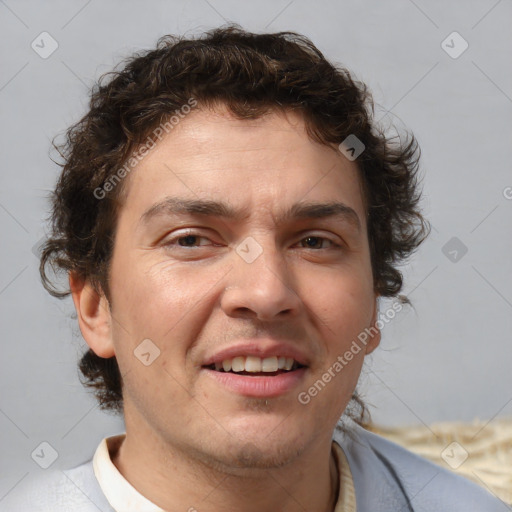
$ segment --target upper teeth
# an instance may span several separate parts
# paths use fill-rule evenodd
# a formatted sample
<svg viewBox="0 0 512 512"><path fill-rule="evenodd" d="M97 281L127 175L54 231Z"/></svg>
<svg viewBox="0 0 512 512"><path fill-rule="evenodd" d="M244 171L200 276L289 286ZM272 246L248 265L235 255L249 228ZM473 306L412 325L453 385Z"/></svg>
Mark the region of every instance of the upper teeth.
<svg viewBox="0 0 512 512"><path fill-rule="evenodd" d="M227 372L229 371L238 372L275 372L281 369L290 371L295 362L293 358L278 357L276 356L265 358L261 358L254 356L249 356L245 357L239 356L232 359L226 359L221 362L223 363L215 363L215 369L218 370L222 369Z"/></svg>

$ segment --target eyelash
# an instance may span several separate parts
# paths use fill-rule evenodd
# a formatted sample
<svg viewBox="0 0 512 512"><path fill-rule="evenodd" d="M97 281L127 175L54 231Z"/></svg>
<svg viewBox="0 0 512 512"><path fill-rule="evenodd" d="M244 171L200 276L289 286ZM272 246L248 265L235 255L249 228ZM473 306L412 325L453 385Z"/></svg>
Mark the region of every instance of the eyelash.
<svg viewBox="0 0 512 512"><path fill-rule="evenodd" d="M175 243L188 237L193 237L205 239L209 239L209 238L198 233L193 231L190 231L170 239L169 241L163 244L165 248L166 247L172 248L173 247L194 249L202 246L179 246ZM329 238L316 235L308 235L300 240L301 242L310 238L322 240L326 240L332 244L332 248L341 248L341 245L335 242ZM308 249L317 250L321 250L317 249L309 247ZM308 247L304 247L307 249Z"/></svg>

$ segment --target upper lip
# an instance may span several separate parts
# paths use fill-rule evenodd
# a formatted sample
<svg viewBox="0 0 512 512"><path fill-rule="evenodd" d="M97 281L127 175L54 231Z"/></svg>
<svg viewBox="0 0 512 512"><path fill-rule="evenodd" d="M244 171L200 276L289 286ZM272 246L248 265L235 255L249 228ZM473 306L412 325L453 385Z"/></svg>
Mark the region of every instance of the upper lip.
<svg viewBox="0 0 512 512"><path fill-rule="evenodd" d="M203 366L209 366L216 363L221 363L225 360L237 357L255 356L263 359L270 357L282 357L293 358L295 361L303 366L308 366L309 362L307 356L300 351L295 345L285 342L278 342L270 340L265 340L259 339L246 341L218 350L212 355L208 356L204 361Z"/></svg>

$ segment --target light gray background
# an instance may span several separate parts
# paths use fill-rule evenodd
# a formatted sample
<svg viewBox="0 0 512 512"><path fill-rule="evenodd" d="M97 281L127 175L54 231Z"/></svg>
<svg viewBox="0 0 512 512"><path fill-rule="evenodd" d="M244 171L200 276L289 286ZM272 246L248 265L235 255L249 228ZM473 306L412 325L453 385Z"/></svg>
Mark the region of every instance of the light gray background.
<svg viewBox="0 0 512 512"><path fill-rule="evenodd" d="M381 106L376 117L383 117L387 110L416 134L423 150L425 212L433 224L433 234L405 269L406 289L416 308L403 311L384 331L382 345L368 363L360 384L376 422L383 425L426 424L441 420L492 420L512 413L512 290L511 230L512 194L511 151L512 73L512 6L509 0L455 1L395 0L386 2L281 0L247 3L231 0L155 1L55 1L47 2L0 0L1 59L0 92L2 160L0 195L1 246L0 301L2 339L0 421L1 498L27 474L42 471L29 456L42 441L48 441L60 454L53 467L67 468L89 458L101 438L123 430L122 420L97 411L94 399L85 392L78 381L77 361L85 345L71 316L72 300L58 301L47 295L39 282L38 262L31 249L44 235L44 220L48 210L47 195L54 185L59 169L49 159L50 140L78 119L86 110L88 89L99 76L135 50L152 47L158 37L167 33L195 34L232 20L253 31L293 30L307 35L332 60L349 68L373 90L375 99ZM45 30L60 44L56 52L44 60L31 49L31 42ZM440 45L452 31L458 31L470 46L457 60L450 57ZM441 248L454 236L467 246L469 252L455 264L444 255Z"/></svg>

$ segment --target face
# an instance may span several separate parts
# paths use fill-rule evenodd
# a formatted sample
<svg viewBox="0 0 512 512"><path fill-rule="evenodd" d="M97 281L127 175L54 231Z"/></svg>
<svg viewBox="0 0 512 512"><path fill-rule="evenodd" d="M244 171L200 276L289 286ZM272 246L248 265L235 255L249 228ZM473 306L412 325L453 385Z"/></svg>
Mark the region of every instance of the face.
<svg viewBox="0 0 512 512"><path fill-rule="evenodd" d="M333 147L323 146L309 139L299 115L274 113L257 120L236 120L220 107L216 111L197 110L190 114L137 165L128 178L125 202L119 214L111 270L111 310L110 329L101 342L115 353L124 379L125 416L128 435L150 434L162 444L208 463L234 467L274 467L283 465L329 441L333 430L356 385L365 355L378 345L377 336L336 372L332 368L361 332L375 321L376 298L373 285L364 202L357 167ZM332 376L312 393L307 392L326 372Z"/></svg>

